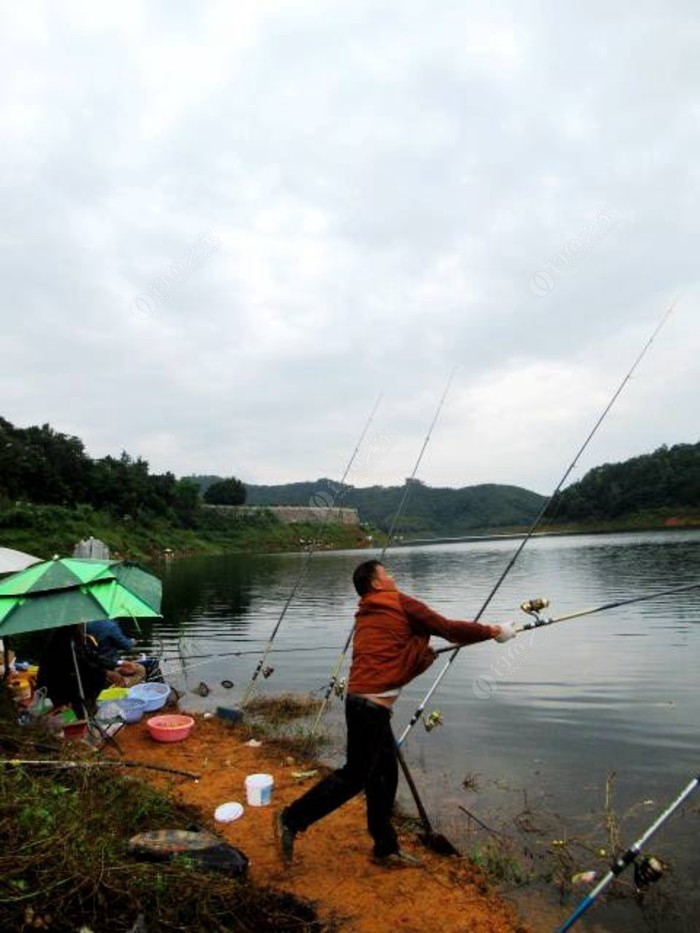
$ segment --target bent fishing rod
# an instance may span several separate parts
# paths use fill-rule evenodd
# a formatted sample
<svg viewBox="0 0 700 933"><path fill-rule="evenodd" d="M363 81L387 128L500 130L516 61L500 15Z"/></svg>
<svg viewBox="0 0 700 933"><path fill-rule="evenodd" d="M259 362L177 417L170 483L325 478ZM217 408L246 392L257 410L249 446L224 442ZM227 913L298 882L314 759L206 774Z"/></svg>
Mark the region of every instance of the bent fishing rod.
<svg viewBox="0 0 700 933"><path fill-rule="evenodd" d="M676 303L672 303L668 308L615 391L552 492L541 508L529 529L503 570L472 621L478 622L481 618L512 569L523 550L535 532L584 452L600 427L673 311ZM438 675L412 716L409 722L397 740L397 745L400 747L414 726L422 716L426 706L458 655L462 646L457 646L452 651L445 665Z"/></svg>
<svg viewBox="0 0 700 933"><path fill-rule="evenodd" d="M314 539L307 551L291 591L282 609L261 657L244 692L241 702L241 708L245 708L251 697L257 680L264 667L275 637L290 606L299 589L306 574L311 559L317 548L321 544L323 531L330 517L330 509L324 517L318 537ZM376 400L345 469L339 484L340 490L344 489L345 483L357 455L376 413L382 398L381 392Z"/></svg>
<svg viewBox="0 0 700 933"><path fill-rule="evenodd" d="M635 863L635 881L637 881L638 869L642 867L636 861L643 847L658 830L697 788L700 782L700 776L696 776L684 789L681 793L645 832L642 836L614 861L607 873L589 894L584 898L562 926L558 928L557 933L566 933L580 918L607 886L631 864ZM656 880L661 874L646 876L642 872L641 883L648 884L649 880Z"/></svg>
<svg viewBox="0 0 700 933"><path fill-rule="evenodd" d="M554 618L545 617L541 615L542 610L549 606L549 600L545 598L538 598L529 600L521 604L521 610L533 617L533 621L526 622L516 627L514 632L518 633L535 629L565 621L579 618L624 606L686 591L700 587L700 582L698 582L641 596L623 599L607 603L591 608L582 609ZM436 654L446 653L461 646L450 645L436 650Z"/></svg>
<svg viewBox="0 0 700 933"><path fill-rule="evenodd" d="M447 396L457 368L456 365L451 371L424 440L410 477L406 482L402 496L392 518L387 538L378 558L381 562L392 541L400 518L407 502L413 480L414 480ZM350 630L341 652L332 670L328 684L315 720L310 731L310 737L314 736L329 700L334 691L342 695L342 688L339 689L339 676L352 639L354 628L354 623Z"/></svg>

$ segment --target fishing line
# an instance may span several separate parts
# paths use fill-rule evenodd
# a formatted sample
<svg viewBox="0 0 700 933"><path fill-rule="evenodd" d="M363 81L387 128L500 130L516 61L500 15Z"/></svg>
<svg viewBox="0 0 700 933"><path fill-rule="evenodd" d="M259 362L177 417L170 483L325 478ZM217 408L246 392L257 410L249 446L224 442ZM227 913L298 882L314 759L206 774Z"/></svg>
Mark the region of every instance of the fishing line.
<svg viewBox="0 0 700 933"><path fill-rule="evenodd" d="M392 520L386 541L380 553L379 560L382 560L393 539L396 528L410 493L412 481L414 480L436 424L452 383L457 367L455 366L450 373L448 379L417 459L410 477L405 484L403 494Z"/></svg>
<svg viewBox="0 0 700 933"><path fill-rule="evenodd" d="M236 657L244 655L255 654L259 654L259 649L252 649L229 652L225 652L201 654L166 656L161 659L166 661L179 660L181 657L183 660L200 659L214 659L228 657ZM319 645L317 646L308 646L288 648L274 648L270 649L270 653L279 653L302 652L329 650L338 650L338 645L328 646Z"/></svg>
<svg viewBox="0 0 700 933"><path fill-rule="evenodd" d="M519 556L541 522L550 506L555 500L562 487L608 414L675 308L675 301L668 308L602 412L549 497L545 502L523 539L508 562L472 621L478 622L515 564ZM414 726L422 716L426 706L463 646L457 646L453 650L445 665L431 686L397 741L400 747Z"/></svg>
<svg viewBox="0 0 700 933"><path fill-rule="evenodd" d="M406 482L401 499L392 519L387 539L380 553L379 560L382 560L394 536L395 530L408 498L410 490L427 447L448 393L456 371L458 367L456 365L451 371L425 438L410 477ZM310 731L310 737L314 736L331 695L339 684L339 676L352 639L354 628L354 623L350 630L342 650L333 668L320 709Z"/></svg>
<svg viewBox="0 0 700 933"><path fill-rule="evenodd" d="M331 512L329 507L323 519L318 537L314 539L307 552L291 591L282 609L261 657L244 692L241 702L241 708L245 708L251 697L257 680L262 670L273 643L275 637L290 606L306 574L311 559L317 548L322 542L323 531L330 517ZM376 400L342 476L339 486L342 492L347 477L382 399L381 392Z"/></svg>
<svg viewBox="0 0 700 933"><path fill-rule="evenodd" d="M208 664L212 663L212 657L205 660L200 660L188 665L181 664L176 667L177 659L163 659L162 665L161 669L164 677L174 677L178 675L182 675L189 671Z"/></svg>

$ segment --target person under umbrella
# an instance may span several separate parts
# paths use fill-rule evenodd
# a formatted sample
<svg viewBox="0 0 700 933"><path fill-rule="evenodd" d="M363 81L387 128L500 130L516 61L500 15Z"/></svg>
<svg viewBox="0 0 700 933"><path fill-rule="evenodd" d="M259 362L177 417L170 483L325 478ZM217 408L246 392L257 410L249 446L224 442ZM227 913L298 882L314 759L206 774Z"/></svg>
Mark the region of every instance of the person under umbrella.
<svg viewBox="0 0 700 933"><path fill-rule="evenodd" d="M129 661L121 662L119 666L101 656L93 638L87 635L83 623L54 629L50 634L41 657L37 674L37 688L44 688L54 707L71 706L79 718L84 718L94 712L98 695L107 685L125 687L142 681L145 677L144 667Z"/></svg>

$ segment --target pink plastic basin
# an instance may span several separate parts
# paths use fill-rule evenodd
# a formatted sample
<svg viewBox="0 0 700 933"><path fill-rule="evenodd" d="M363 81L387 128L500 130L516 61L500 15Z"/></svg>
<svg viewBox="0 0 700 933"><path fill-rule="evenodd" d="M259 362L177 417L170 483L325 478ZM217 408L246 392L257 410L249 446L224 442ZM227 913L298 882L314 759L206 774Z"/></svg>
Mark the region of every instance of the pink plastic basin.
<svg viewBox="0 0 700 933"><path fill-rule="evenodd" d="M188 716L172 714L156 716L147 720L147 726L152 737L156 740L162 742L175 742L183 740L189 735L194 725L194 719Z"/></svg>

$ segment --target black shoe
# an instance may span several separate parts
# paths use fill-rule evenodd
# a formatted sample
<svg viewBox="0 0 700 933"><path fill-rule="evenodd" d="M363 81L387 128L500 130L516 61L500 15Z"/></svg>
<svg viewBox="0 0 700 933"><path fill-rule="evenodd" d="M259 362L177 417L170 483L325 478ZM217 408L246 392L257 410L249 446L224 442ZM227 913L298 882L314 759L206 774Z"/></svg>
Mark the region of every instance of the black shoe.
<svg viewBox="0 0 700 933"><path fill-rule="evenodd" d="M273 824L278 850L281 858L288 865L292 863L293 858L294 844L296 833L285 824L282 810L274 815Z"/></svg>
<svg viewBox="0 0 700 933"><path fill-rule="evenodd" d="M423 862L418 858L402 851L400 851L384 856L373 856L373 862L381 867L390 868L418 868L423 867Z"/></svg>

